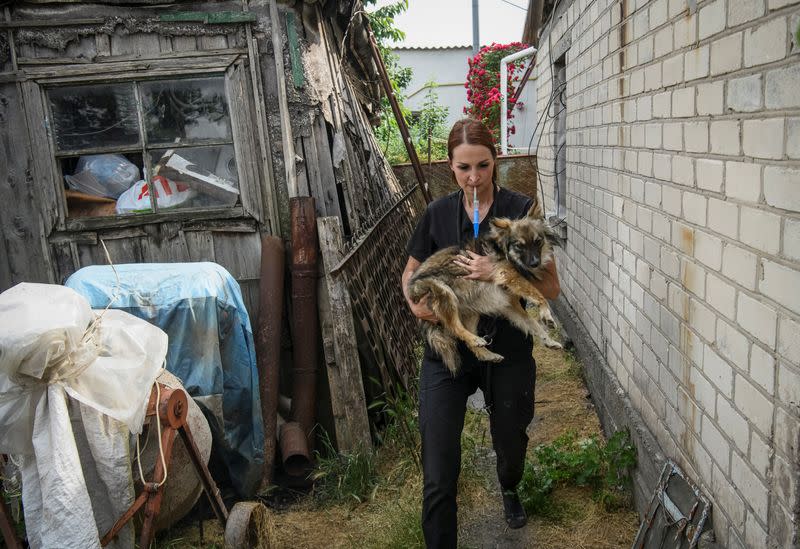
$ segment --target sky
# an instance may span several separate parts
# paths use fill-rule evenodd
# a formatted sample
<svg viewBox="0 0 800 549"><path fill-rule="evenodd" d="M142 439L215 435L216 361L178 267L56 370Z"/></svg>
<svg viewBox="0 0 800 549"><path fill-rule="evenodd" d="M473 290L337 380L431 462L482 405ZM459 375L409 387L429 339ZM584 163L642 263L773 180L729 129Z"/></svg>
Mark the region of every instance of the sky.
<svg viewBox="0 0 800 549"><path fill-rule="evenodd" d="M402 43L394 44L395 47L472 46L472 0L409 0L409 9L395 19L397 27L406 33L406 38ZM528 0L479 0L480 44L485 45L493 42L506 43L521 40ZM377 7L393 3L392 0L378 0Z"/></svg>

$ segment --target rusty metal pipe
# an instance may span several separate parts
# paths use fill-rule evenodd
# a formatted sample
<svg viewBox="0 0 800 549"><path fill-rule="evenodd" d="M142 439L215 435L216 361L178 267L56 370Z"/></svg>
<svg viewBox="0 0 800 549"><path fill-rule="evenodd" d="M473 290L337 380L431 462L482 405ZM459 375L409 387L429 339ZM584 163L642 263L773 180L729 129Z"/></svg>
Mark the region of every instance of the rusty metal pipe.
<svg viewBox="0 0 800 549"><path fill-rule="evenodd" d="M319 331L317 311L317 270L318 246L314 197L294 197L289 200L290 209L292 246L291 261L292 320L293 351L293 380L292 389L291 420L299 423L307 439L309 449L313 449L312 429L315 421L316 376L317 364L317 342Z"/></svg>
<svg viewBox="0 0 800 549"><path fill-rule="evenodd" d="M284 469L288 475L295 477L304 477L311 471L311 463L308 445L306 436L300 424L296 422L287 422L282 424L280 430L280 441L281 453L283 460Z"/></svg>
<svg viewBox="0 0 800 549"><path fill-rule="evenodd" d="M264 234L262 238L261 259L261 274L259 290L259 314L255 341L256 347L261 411L264 427L264 457L265 467L260 488L265 489L272 483L277 439L277 419L281 326L284 301L284 248L281 238Z"/></svg>

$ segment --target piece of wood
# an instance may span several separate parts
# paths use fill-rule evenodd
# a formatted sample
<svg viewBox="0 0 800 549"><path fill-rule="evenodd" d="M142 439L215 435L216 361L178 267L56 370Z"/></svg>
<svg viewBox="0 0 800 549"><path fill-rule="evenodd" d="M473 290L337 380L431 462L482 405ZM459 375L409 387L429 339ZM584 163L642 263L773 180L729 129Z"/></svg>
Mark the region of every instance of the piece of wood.
<svg viewBox="0 0 800 549"><path fill-rule="evenodd" d="M305 152L303 146L303 137L296 137L294 146L295 154L295 170L297 181L297 196L314 196L309 187L307 168L308 168L305 156ZM299 168L297 167L299 163Z"/></svg>
<svg viewBox="0 0 800 549"><path fill-rule="evenodd" d="M216 258L214 252L214 245L212 233L208 231L192 231L190 232L184 231L184 239L187 246L189 257L189 261L194 262L216 262Z"/></svg>
<svg viewBox="0 0 800 549"><path fill-rule="evenodd" d="M269 0L271 26L278 95L278 101L283 151L284 166L286 176L287 190L290 198L299 195L295 166L295 154L286 87L286 78L283 59L283 36L279 22L279 15L276 0Z"/></svg>
<svg viewBox="0 0 800 549"><path fill-rule="evenodd" d="M157 223L163 221L176 221L183 220L198 221L217 219L235 219L245 217L245 213L240 206L233 208L219 208L174 210L164 213L151 213L120 215L115 217L67 219L65 224L68 231L80 231L137 225L144 223Z"/></svg>
<svg viewBox="0 0 800 549"><path fill-rule="evenodd" d="M293 11L288 11L286 17L287 39L289 48L290 60L292 70L293 84L295 88L302 88L305 84L305 80L303 70L299 41L295 25L295 17Z"/></svg>
<svg viewBox="0 0 800 549"><path fill-rule="evenodd" d="M111 55L110 35L103 33L99 33L95 35L95 46L98 56L98 58L103 57L107 57Z"/></svg>
<svg viewBox="0 0 800 549"><path fill-rule="evenodd" d="M171 74L177 74L217 72L223 72L239 57L240 53L222 53L216 54L209 51L207 55L181 57L173 54L168 57L158 55L145 59L137 59L119 60L89 64L32 66L26 68L25 72L27 76L33 79L49 79L53 82L69 81L73 79L83 82L88 78L97 78L103 81L130 78L133 72L136 76L144 71L148 71L148 76L167 76Z"/></svg>
<svg viewBox="0 0 800 549"><path fill-rule="evenodd" d="M237 219L231 220L221 219L219 220L213 220L193 222L185 222L182 227L184 231L201 231L224 232L247 233L255 232L257 228L256 222L251 219Z"/></svg>
<svg viewBox="0 0 800 549"><path fill-rule="evenodd" d="M111 41L111 49L112 55L130 55L140 57L147 57L159 54L160 50L158 35L154 33L142 33L134 33L121 35L115 34L110 35Z"/></svg>
<svg viewBox="0 0 800 549"><path fill-rule="evenodd" d="M338 448L341 453L371 447L371 442L366 402L353 321L352 305L344 278L329 273L329 267L338 264L341 258L341 248L343 244L342 228L339 219L335 217L318 218L318 227L319 243L324 267L330 306L330 313L335 361L332 366L326 357L331 396Z"/></svg>
<svg viewBox="0 0 800 549"><path fill-rule="evenodd" d="M213 237L216 262L226 268L236 280L260 280L260 272L261 240L259 233L222 233L214 232Z"/></svg>
<svg viewBox="0 0 800 549"><path fill-rule="evenodd" d="M316 202L320 207L325 216L332 216L341 217L341 213L331 150L329 143L326 122L321 113L315 117L315 122L312 126L312 139L308 141L312 152L311 155L316 159L319 193Z"/></svg>

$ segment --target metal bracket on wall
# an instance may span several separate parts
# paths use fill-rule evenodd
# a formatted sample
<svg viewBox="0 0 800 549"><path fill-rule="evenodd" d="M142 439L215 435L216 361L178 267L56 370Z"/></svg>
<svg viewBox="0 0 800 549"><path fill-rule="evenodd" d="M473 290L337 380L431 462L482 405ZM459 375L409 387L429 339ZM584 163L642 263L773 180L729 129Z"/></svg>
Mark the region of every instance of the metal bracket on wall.
<svg viewBox="0 0 800 549"><path fill-rule="evenodd" d="M706 522L710 514L711 504L695 485L688 480L682 470L674 463L668 460L665 464L644 518L633 545L633 549L692 549L696 547L702 533L707 527Z"/></svg>

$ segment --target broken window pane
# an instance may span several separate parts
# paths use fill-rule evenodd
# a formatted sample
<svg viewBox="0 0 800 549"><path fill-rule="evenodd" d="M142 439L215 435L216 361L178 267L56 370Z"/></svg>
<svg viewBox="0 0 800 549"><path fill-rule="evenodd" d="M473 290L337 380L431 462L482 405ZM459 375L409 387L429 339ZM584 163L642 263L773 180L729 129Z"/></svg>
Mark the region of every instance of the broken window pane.
<svg viewBox="0 0 800 549"><path fill-rule="evenodd" d="M231 131L223 77L145 82L141 85L147 140L149 144L164 144L192 142L215 139L231 140Z"/></svg>
<svg viewBox="0 0 800 549"><path fill-rule="evenodd" d="M228 145L217 146L164 149L151 151L152 175L159 210L166 208L180 208L227 207L234 206L239 200L238 178L233 145Z"/></svg>
<svg viewBox="0 0 800 549"><path fill-rule="evenodd" d="M139 142L139 127L133 83L97 85L51 88L47 93L53 117L56 147L60 151L64 151L105 147L117 147L136 146Z"/></svg>

